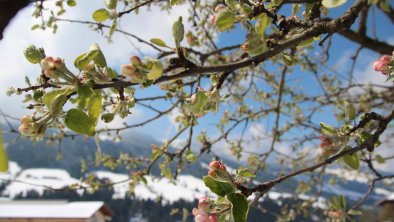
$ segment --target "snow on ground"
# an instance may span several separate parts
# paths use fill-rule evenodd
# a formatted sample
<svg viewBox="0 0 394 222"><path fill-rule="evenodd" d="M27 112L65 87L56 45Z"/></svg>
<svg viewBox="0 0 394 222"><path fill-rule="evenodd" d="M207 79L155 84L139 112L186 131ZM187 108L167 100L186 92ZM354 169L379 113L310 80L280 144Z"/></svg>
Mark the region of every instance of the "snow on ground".
<svg viewBox="0 0 394 222"><path fill-rule="evenodd" d="M194 200L207 195L210 193L207 187L205 187L204 182L200 179L190 175L179 175L176 179L175 184L170 180L166 178L155 178L151 176L145 176L147 183L146 185L142 183L138 184L135 189L135 194L138 199L155 199L160 196L166 201L173 202L182 199L188 201L194 201ZM128 179L128 176L124 174L118 174L110 172L102 171L96 171L94 174L100 179L108 179L112 182L116 182L125 181ZM129 190L128 182L122 182L124 183L115 184L114 187L115 194L114 194L113 198L122 198L126 195Z"/></svg>
<svg viewBox="0 0 394 222"><path fill-rule="evenodd" d="M304 200L308 200L312 202L312 207L316 208L325 209L327 208L327 202L326 198L319 196L321 197L312 196L304 194L300 194L296 195L289 193L283 192L269 191L267 195L263 197L260 201L261 202L266 198L276 201L276 203L280 205L288 199L294 198ZM254 195L252 195L252 198L254 198Z"/></svg>
<svg viewBox="0 0 394 222"><path fill-rule="evenodd" d="M368 184L371 180L372 179L370 174L363 173L356 170L349 170L337 168L338 169L326 169L326 173L334 175L340 178L344 179L348 181L356 181L356 182Z"/></svg>
<svg viewBox="0 0 394 222"><path fill-rule="evenodd" d="M3 196L7 196L12 198L21 193L24 195L26 195L28 191L32 191L33 190L41 194L49 187L56 189L62 188L74 184L80 183L80 181L76 179L71 177L67 171L59 169L33 168L31 169L27 169L23 171L16 177L14 181L7 185L3 192Z"/></svg>
<svg viewBox="0 0 394 222"><path fill-rule="evenodd" d="M5 182L10 181L8 180L13 180L21 170L21 168L16 162L10 161L9 164L9 171L6 173L0 173L0 185Z"/></svg>

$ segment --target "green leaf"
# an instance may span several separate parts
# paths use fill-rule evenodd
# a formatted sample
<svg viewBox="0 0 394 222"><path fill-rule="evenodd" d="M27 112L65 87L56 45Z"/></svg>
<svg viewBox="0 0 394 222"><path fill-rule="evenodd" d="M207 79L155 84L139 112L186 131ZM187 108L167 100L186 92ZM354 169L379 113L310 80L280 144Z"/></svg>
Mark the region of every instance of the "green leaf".
<svg viewBox="0 0 394 222"><path fill-rule="evenodd" d="M92 121L86 113L78 109L70 109L67 113L65 117L65 123L68 128L73 131L77 133L85 134L90 136L94 136L95 132L91 130L92 128Z"/></svg>
<svg viewBox="0 0 394 222"><path fill-rule="evenodd" d="M101 117L102 121L106 122L104 123L108 123L110 122L114 119L115 115L114 113L105 113L107 114L103 114Z"/></svg>
<svg viewBox="0 0 394 222"><path fill-rule="evenodd" d="M92 14L92 18L96 21L99 22L103 22L110 18L110 12L103 8L97 10Z"/></svg>
<svg viewBox="0 0 394 222"><path fill-rule="evenodd" d="M187 160L192 163L193 161L194 163L197 159L196 155L190 150L187 150L186 155L185 155Z"/></svg>
<svg viewBox="0 0 394 222"><path fill-rule="evenodd" d="M58 115L62 110L63 107L67 100L67 96L64 92L63 94L60 94L53 98L53 99L50 104L49 108L49 112L54 116Z"/></svg>
<svg viewBox="0 0 394 222"><path fill-rule="evenodd" d="M27 60L31 63L35 64L40 63L40 62L43 58L43 57L39 49L37 49L34 45L30 45L24 49L24 55Z"/></svg>
<svg viewBox="0 0 394 222"><path fill-rule="evenodd" d="M160 155L162 153L160 149L156 148L152 149L152 157L151 158L152 160L156 160Z"/></svg>
<svg viewBox="0 0 394 222"><path fill-rule="evenodd" d="M355 152L354 154L348 155L346 155L342 157L345 163L352 168L356 170L358 169L360 164L359 161L358 155ZM345 150L352 148L350 147L346 147Z"/></svg>
<svg viewBox="0 0 394 222"><path fill-rule="evenodd" d="M346 107L345 113L349 121L351 121L355 119L356 117L356 113L354 105L352 103L348 103L347 102Z"/></svg>
<svg viewBox="0 0 394 222"><path fill-rule="evenodd" d="M0 129L0 172L5 173L7 173L9 168L9 163L8 158L4 145L3 136L3 132L1 126Z"/></svg>
<svg viewBox="0 0 394 222"><path fill-rule="evenodd" d="M77 88L78 97L79 96L87 98L91 97L94 93L94 91L91 86L92 85L84 84L83 85L79 85Z"/></svg>
<svg viewBox="0 0 394 222"><path fill-rule="evenodd" d="M246 222L248 214L249 206L249 204L247 199L242 193L236 192L238 193L232 193L228 195L227 196L227 197L232 204L231 211L231 215L233 222Z"/></svg>
<svg viewBox="0 0 394 222"><path fill-rule="evenodd" d="M338 195L340 196L333 196L330 201L332 205L332 207L336 210L345 210L346 208L346 200L344 196L342 195Z"/></svg>
<svg viewBox="0 0 394 222"><path fill-rule="evenodd" d="M210 176L206 176L202 178L206 186L214 193L222 197L223 197L226 195L228 195L234 193L234 188L232 184L226 181L221 180L214 178Z"/></svg>
<svg viewBox="0 0 394 222"><path fill-rule="evenodd" d="M300 4L293 4L292 9L292 14L295 15L297 14L300 8Z"/></svg>
<svg viewBox="0 0 394 222"><path fill-rule="evenodd" d="M282 61L287 65L285 66L293 66L295 62L293 57L287 54L283 53L281 59L282 57Z"/></svg>
<svg viewBox="0 0 394 222"><path fill-rule="evenodd" d="M331 8L338 7L344 4L347 0L323 0L322 3L323 6L327 8Z"/></svg>
<svg viewBox="0 0 394 222"><path fill-rule="evenodd" d="M182 4L184 1L185 0L170 0L170 5L173 6Z"/></svg>
<svg viewBox="0 0 394 222"><path fill-rule="evenodd" d="M108 9L115 9L117 5L118 0L105 0L105 3Z"/></svg>
<svg viewBox="0 0 394 222"><path fill-rule="evenodd" d="M337 132L334 127L331 126L325 123L321 122L320 124L321 128L321 133L325 135L336 135Z"/></svg>
<svg viewBox="0 0 394 222"><path fill-rule="evenodd" d="M384 164L386 161L385 160L381 155L377 154L375 157L376 161L380 164Z"/></svg>
<svg viewBox="0 0 394 222"><path fill-rule="evenodd" d="M196 97L194 102L191 107L191 111L195 114L202 113L200 112L204 111L204 107L207 103L209 98L204 94L206 93L202 92L198 91L197 93L196 91Z"/></svg>
<svg viewBox="0 0 394 222"><path fill-rule="evenodd" d="M390 6L388 1L386 0L381 1L379 3L379 7L384 11L390 13Z"/></svg>
<svg viewBox="0 0 394 222"><path fill-rule="evenodd" d="M113 69L109 67L107 67L106 70L107 76L112 79L115 78L117 78L118 75L116 71Z"/></svg>
<svg viewBox="0 0 394 222"><path fill-rule="evenodd" d="M53 90L44 94L44 96L42 98L43 103L49 108L50 108L50 104L51 104L53 99L57 96L66 92L68 90L66 89L55 89L57 90Z"/></svg>
<svg viewBox="0 0 394 222"><path fill-rule="evenodd" d="M105 67L107 66L105 57L97 43L94 43L90 46L88 54L94 55L92 57L92 59L95 63L97 65L100 67Z"/></svg>
<svg viewBox="0 0 394 222"><path fill-rule="evenodd" d="M67 0L67 5L71 7L73 7L77 5L76 1L74 0Z"/></svg>
<svg viewBox="0 0 394 222"><path fill-rule="evenodd" d="M231 29L235 21L235 16L230 10L226 9L221 9L216 15L215 25L221 32L227 30Z"/></svg>
<svg viewBox="0 0 394 222"><path fill-rule="evenodd" d="M299 43L298 46L307 46L313 43L314 42L314 38L309 38L311 39L308 39Z"/></svg>
<svg viewBox="0 0 394 222"><path fill-rule="evenodd" d="M182 17L179 17L177 21L173 24L172 28L172 32L175 43L177 48L181 47L180 46L180 42L184 39L184 26L182 22Z"/></svg>
<svg viewBox="0 0 394 222"><path fill-rule="evenodd" d="M92 120L92 124L93 128L97 125L99 116L101 112L102 99L102 95L101 90L95 90L95 92L93 96L89 99L88 110L88 114L91 120Z"/></svg>
<svg viewBox="0 0 394 222"><path fill-rule="evenodd" d="M240 178L241 177L245 178L250 177L256 177L256 175L251 172L248 168L242 166L238 168L236 177Z"/></svg>
<svg viewBox="0 0 394 222"><path fill-rule="evenodd" d="M159 38L153 38L149 40L151 41L150 42L161 47L171 48L161 39Z"/></svg>
<svg viewBox="0 0 394 222"><path fill-rule="evenodd" d="M117 19L113 20L109 33L109 36L112 36L116 29L117 25L117 20L115 20Z"/></svg>
<svg viewBox="0 0 394 222"><path fill-rule="evenodd" d="M265 31L267 26L269 25L270 21L266 13L262 13L258 18L255 24L255 31L257 35L261 38L264 38Z"/></svg>
<svg viewBox="0 0 394 222"><path fill-rule="evenodd" d="M348 211L348 214L351 215L362 215L362 212L360 211L351 209L351 210Z"/></svg>
<svg viewBox="0 0 394 222"><path fill-rule="evenodd" d="M236 10L237 8L237 6L235 0L225 0L225 4L232 10Z"/></svg>
<svg viewBox="0 0 394 222"><path fill-rule="evenodd" d="M148 80L155 80L162 76L163 71L163 67L162 63L158 60L152 60L150 61L151 65L151 69L147 75Z"/></svg>

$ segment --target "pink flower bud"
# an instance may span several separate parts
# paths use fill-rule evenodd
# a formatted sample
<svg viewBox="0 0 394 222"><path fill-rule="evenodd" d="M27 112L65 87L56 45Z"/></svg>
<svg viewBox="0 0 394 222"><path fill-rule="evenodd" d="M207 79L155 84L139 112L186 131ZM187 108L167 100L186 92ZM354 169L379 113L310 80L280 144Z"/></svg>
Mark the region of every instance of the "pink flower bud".
<svg viewBox="0 0 394 222"><path fill-rule="evenodd" d="M47 57L41 60L40 64L43 70L50 70L55 68L54 63L54 61L53 57L49 56L47 56Z"/></svg>
<svg viewBox="0 0 394 222"><path fill-rule="evenodd" d="M219 220L217 215L215 214L211 214L209 217L209 222L218 222Z"/></svg>
<svg viewBox="0 0 394 222"><path fill-rule="evenodd" d="M206 203L210 204L209 203L209 199L206 197L204 196L199 199L199 204Z"/></svg>
<svg viewBox="0 0 394 222"><path fill-rule="evenodd" d="M129 77L131 78L136 71L136 68L131 64L123 64L121 67L121 75L123 75L125 77Z"/></svg>
<svg viewBox="0 0 394 222"><path fill-rule="evenodd" d="M59 69L64 67L64 63L63 60L58 57L56 57L55 59L54 57L53 63L55 68Z"/></svg>
<svg viewBox="0 0 394 222"><path fill-rule="evenodd" d="M382 69L382 65L383 63L382 62L378 60L379 61L375 61L373 65L374 70L376 71L380 71Z"/></svg>
<svg viewBox="0 0 394 222"><path fill-rule="evenodd" d="M386 64L389 62L390 62L390 61L392 57L388 55L384 55L378 60Z"/></svg>
<svg viewBox="0 0 394 222"><path fill-rule="evenodd" d="M211 19L211 23L215 25L216 19L216 15L212 15Z"/></svg>
<svg viewBox="0 0 394 222"><path fill-rule="evenodd" d="M219 170L220 171L226 171L226 167L224 165L220 165Z"/></svg>
<svg viewBox="0 0 394 222"><path fill-rule="evenodd" d="M23 116L20 120L20 122L23 124L21 125L25 124L29 124L33 122L34 121L32 117L30 115L27 115Z"/></svg>
<svg viewBox="0 0 394 222"><path fill-rule="evenodd" d="M218 12L225 8L226 8L226 6L222 4L220 4L215 7L215 12Z"/></svg>
<svg viewBox="0 0 394 222"><path fill-rule="evenodd" d="M209 220L209 216L207 215L197 215L195 218L195 222L211 222Z"/></svg>
<svg viewBox="0 0 394 222"><path fill-rule="evenodd" d="M192 213L194 216L200 215L199 209L197 208L193 208Z"/></svg>
<svg viewBox="0 0 394 222"><path fill-rule="evenodd" d="M211 170L209 170L208 175L209 175L213 177L217 177L217 171Z"/></svg>
<svg viewBox="0 0 394 222"><path fill-rule="evenodd" d="M31 136L35 134L34 127L30 124L23 124L18 127L20 128L18 128L21 134L27 136Z"/></svg>
<svg viewBox="0 0 394 222"><path fill-rule="evenodd" d="M222 164L220 161L212 161L209 165L210 169L214 171L220 170L219 169Z"/></svg>
<svg viewBox="0 0 394 222"><path fill-rule="evenodd" d="M132 55L130 58L131 63L136 66L142 65L141 59L137 56L136 55Z"/></svg>
<svg viewBox="0 0 394 222"><path fill-rule="evenodd" d="M191 97L191 104L195 104L194 103L196 99L196 94L193 94Z"/></svg>

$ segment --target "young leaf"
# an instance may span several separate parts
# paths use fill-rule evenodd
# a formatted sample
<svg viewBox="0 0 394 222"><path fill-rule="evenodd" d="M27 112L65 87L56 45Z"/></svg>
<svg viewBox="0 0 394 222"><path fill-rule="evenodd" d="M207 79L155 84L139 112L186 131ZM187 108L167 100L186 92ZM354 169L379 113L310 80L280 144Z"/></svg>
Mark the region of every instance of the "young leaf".
<svg viewBox="0 0 394 222"><path fill-rule="evenodd" d="M222 197L229 194L234 193L234 189L233 185L226 181L220 180L217 179L210 176L205 176L203 179L204 182L207 187L213 192L218 195Z"/></svg>
<svg viewBox="0 0 394 222"><path fill-rule="evenodd" d="M97 125L98 119L99 116L101 111L102 99L101 90L95 90L95 92L93 96L89 99L89 103L87 108L88 110L88 114L90 118L92 121L92 126L94 127Z"/></svg>
<svg viewBox="0 0 394 222"><path fill-rule="evenodd" d="M85 134L91 136L92 136L96 133L93 131L91 131L92 127L92 121L86 113L78 109L70 109L67 113L65 117L65 123L68 128L73 131L77 133Z"/></svg>
<svg viewBox="0 0 394 222"><path fill-rule="evenodd" d="M345 113L349 121L351 121L355 119L356 117L356 113L354 105L351 103L347 103L346 105L346 109Z"/></svg>
<svg viewBox="0 0 394 222"><path fill-rule="evenodd" d="M94 55L92 57L92 59L96 65L98 65L100 67L105 67L107 66L105 57L97 43L94 43L90 46L88 54Z"/></svg>
<svg viewBox="0 0 394 222"><path fill-rule="evenodd" d="M106 122L104 123L108 123L110 122L114 119L115 115L114 113L106 113L101 116L102 121Z"/></svg>
<svg viewBox="0 0 394 222"><path fill-rule="evenodd" d="M331 8L338 7L344 4L347 0L323 0L322 3L323 6L327 8Z"/></svg>
<svg viewBox="0 0 394 222"><path fill-rule="evenodd" d="M243 177L241 178L251 177L255 177L256 175L251 172L248 168L244 167L242 167L242 166L238 168L236 177L240 178Z"/></svg>
<svg viewBox="0 0 394 222"><path fill-rule="evenodd" d="M362 212L360 211L351 209L351 210L348 211L348 214L351 215L362 215Z"/></svg>
<svg viewBox="0 0 394 222"><path fill-rule="evenodd" d="M182 4L184 1L185 0L170 0L170 5L173 6Z"/></svg>
<svg viewBox="0 0 394 222"><path fill-rule="evenodd" d="M0 172L5 173L7 173L9 168L9 164L8 157L6 151L4 147L3 135L1 127L0 128Z"/></svg>
<svg viewBox="0 0 394 222"><path fill-rule="evenodd" d="M241 193L237 193L232 193L228 195L227 196L228 200L232 203L231 212L231 216L233 221L236 222L246 222L249 208L249 204L247 198Z"/></svg>
<svg viewBox="0 0 394 222"><path fill-rule="evenodd" d="M336 132L335 128L325 123L321 122L320 124L321 128L321 133L325 135L336 135L337 132Z"/></svg>
<svg viewBox="0 0 394 222"><path fill-rule="evenodd" d="M359 159L357 155L357 154L353 153L355 154L349 155L347 155L343 156L343 159L346 164L352 168L356 170L358 169L360 164L359 163Z"/></svg>
<svg viewBox="0 0 394 222"><path fill-rule="evenodd" d="M101 9L99 9L95 11L92 15L92 17L95 21L99 22L103 22L110 18L110 12L103 8Z"/></svg>
<svg viewBox="0 0 394 222"><path fill-rule="evenodd" d="M285 66L293 66L295 62L293 57L287 54L283 53L281 59L282 57L282 61L287 65Z"/></svg>
<svg viewBox="0 0 394 222"><path fill-rule="evenodd" d="M177 21L173 24L172 28L172 32L175 43L177 48L180 48L180 43L184 38L184 26L182 22L182 17L179 17Z"/></svg>
<svg viewBox="0 0 394 222"><path fill-rule="evenodd" d="M74 0L67 0L67 5L71 7L73 7L77 5L76 1Z"/></svg>
<svg viewBox="0 0 394 222"><path fill-rule="evenodd" d="M167 45L162 39L158 38L153 38L149 40L151 41L150 42L161 47L165 47L169 48L169 46L167 46Z"/></svg>
<svg viewBox="0 0 394 222"><path fill-rule="evenodd" d="M384 164L386 161L385 160L381 155L377 154L375 157L376 161L380 164Z"/></svg>
<svg viewBox="0 0 394 222"><path fill-rule="evenodd" d="M49 108L49 112L54 116L58 115L61 112L64 105L67 100L67 94L66 96L64 92L63 94L60 94L53 98L52 102L50 104Z"/></svg>
<svg viewBox="0 0 394 222"><path fill-rule="evenodd" d="M43 57L39 49L38 49L33 45L29 45L31 46L26 47L24 51L24 55L27 60L31 63L35 64L40 63L40 62L43 58Z"/></svg>
<svg viewBox="0 0 394 222"><path fill-rule="evenodd" d="M256 33L260 38L264 38L265 31L267 26L269 25L270 21L266 13L262 13L258 18L255 24L255 29Z"/></svg>
<svg viewBox="0 0 394 222"><path fill-rule="evenodd" d="M108 9L115 9L117 5L118 0L105 0L105 3Z"/></svg>
<svg viewBox="0 0 394 222"><path fill-rule="evenodd" d="M195 114L202 113L200 112L204 111L204 107L207 103L208 101L208 97L204 94L206 93L202 92L198 91L196 94L196 97L194 102L191 107L191 111Z"/></svg>
<svg viewBox="0 0 394 222"><path fill-rule="evenodd" d="M162 75L163 71L163 67L162 63L158 60L152 60L152 65L151 69L147 75L148 80L155 80L159 78Z"/></svg>
<svg viewBox="0 0 394 222"><path fill-rule="evenodd" d="M229 30L233 25L235 21L235 16L230 10L226 9L223 9L217 13L215 23L216 27L222 32L222 31Z"/></svg>
<svg viewBox="0 0 394 222"><path fill-rule="evenodd" d="M44 94L42 98L43 103L49 108L51 104L53 99L57 96L66 92L68 90L66 89L55 89L57 90L53 90Z"/></svg>

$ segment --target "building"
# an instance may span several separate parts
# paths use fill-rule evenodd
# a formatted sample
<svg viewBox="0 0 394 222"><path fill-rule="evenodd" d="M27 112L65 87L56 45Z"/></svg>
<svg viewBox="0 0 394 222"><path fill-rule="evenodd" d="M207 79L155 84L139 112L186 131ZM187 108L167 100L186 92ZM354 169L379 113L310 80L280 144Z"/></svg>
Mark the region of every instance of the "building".
<svg viewBox="0 0 394 222"><path fill-rule="evenodd" d="M106 222L111 220L112 216L111 210L101 201L72 202L62 201L0 201L0 222Z"/></svg>

